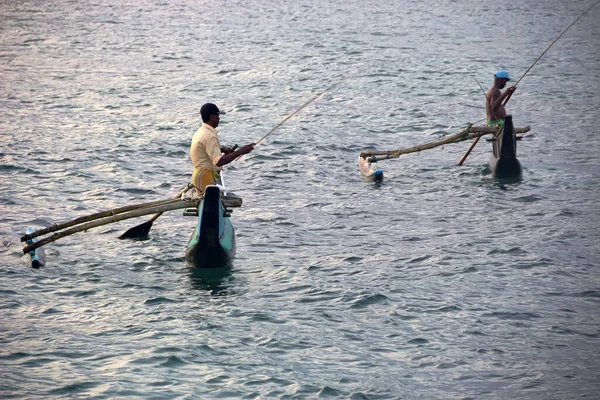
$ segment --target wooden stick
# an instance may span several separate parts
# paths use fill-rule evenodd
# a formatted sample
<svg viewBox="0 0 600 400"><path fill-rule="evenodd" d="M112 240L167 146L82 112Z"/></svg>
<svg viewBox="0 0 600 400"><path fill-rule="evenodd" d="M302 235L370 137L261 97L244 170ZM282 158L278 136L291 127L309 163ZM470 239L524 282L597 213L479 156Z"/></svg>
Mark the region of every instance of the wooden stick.
<svg viewBox="0 0 600 400"><path fill-rule="evenodd" d="M461 166L474 148L482 136L478 136L474 141L470 147L456 165ZM516 134L517 133L524 133L523 130L525 129L529 130L529 126L525 128L518 128L514 129ZM503 124L493 136L497 136L501 135L504 128Z"/></svg>
<svg viewBox="0 0 600 400"><path fill-rule="evenodd" d="M158 212L163 213L163 212L191 207L196 207L200 204L201 198L196 199L180 200L173 201L172 203L142 208L89 222L74 227L54 234L37 242L27 246L23 249L23 253L25 254L39 247L75 233L90 229L96 227L123 220L142 216Z"/></svg>
<svg viewBox="0 0 600 400"><path fill-rule="evenodd" d="M373 155L386 155L386 158L397 158L404 154L414 153L448 144L462 141L485 135L491 133L495 133L497 129L489 126L490 132L482 132L478 131L474 132L469 132L467 127L460 132L440 141L427 143L409 148L396 150L390 153L380 152L373 152ZM377 159L371 161L377 161L381 158L377 157ZM368 153L362 153L361 156L364 154Z"/></svg>
<svg viewBox="0 0 600 400"><path fill-rule="evenodd" d="M86 216L80 217L73 220L58 224L54 224L46 228L41 229L25 235L21 237L21 242L25 242L30 239L49 233L64 229L76 225L94 220L119 214L137 209L171 203L178 200L170 199L163 200L146 203L131 205L100 212Z"/></svg>
<svg viewBox="0 0 600 400"><path fill-rule="evenodd" d="M498 132L499 128L497 127L474 127L470 126L462 130L456 134L450 136L440 141L428 143L410 148L391 151L372 151L368 150L360 154L361 157L371 157L371 162L374 162L386 159L397 158L404 154L412 153L441 146L447 144L454 143L479 137L489 134L494 134ZM515 133L524 133L530 131L530 127L528 126L522 128L515 128ZM386 156L384 157L372 157L374 156Z"/></svg>
<svg viewBox="0 0 600 400"><path fill-rule="evenodd" d="M457 164L459 166L461 166L474 148L477 144L481 137L482 136L478 136L473 142L469 148Z"/></svg>

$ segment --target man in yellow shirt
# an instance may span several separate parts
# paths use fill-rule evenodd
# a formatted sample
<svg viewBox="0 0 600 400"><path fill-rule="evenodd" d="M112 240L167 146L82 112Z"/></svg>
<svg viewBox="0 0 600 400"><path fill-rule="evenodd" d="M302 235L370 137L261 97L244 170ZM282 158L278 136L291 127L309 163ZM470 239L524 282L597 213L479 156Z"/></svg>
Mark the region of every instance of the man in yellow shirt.
<svg viewBox="0 0 600 400"><path fill-rule="evenodd" d="M225 147L221 147L216 128L219 123L221 114L225 114L225 112L220 111L216 105L211 103L207 103L202 106L200 111L203 122L202 126L197 130L193 136L190 150L190 154L194 169L192 177L192 181L198 192L204 192L205 186L216 184L220 178L220 172L223 166L233 161L242 155L251 152L254 147L254 143L248 144L236 150L237 145L229 148Z"/></svg>

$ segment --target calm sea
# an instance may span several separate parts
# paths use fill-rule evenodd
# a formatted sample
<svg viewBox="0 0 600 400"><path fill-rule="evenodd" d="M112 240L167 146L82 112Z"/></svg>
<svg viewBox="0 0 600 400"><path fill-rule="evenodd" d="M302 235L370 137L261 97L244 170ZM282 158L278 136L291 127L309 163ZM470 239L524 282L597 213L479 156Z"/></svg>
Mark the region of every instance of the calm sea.
<svg viewBox="0 0 600 400"><path fill-rule="evenodd" d="M516 126L532 126L517 148L524 170L521 182L503 183L490 179L486 166L492 147L482 139L462 168L455 165L471 143L453 144L379 163L387 178L380 186L364 181L357 167L357 155L366 149L394 150L438 140L486 117L481 86L487 90L497 69L507 69L516 81L575 19L595 2L548 0L516 1L317 0L67 1L3 0L0 5L0 398L278 399L557 399L596 398L600 392L600 293L599 214L600 4L565 33L524 77L507 106ZM200 124L199 107L209 100L227 112L218 129L224 145L253 143L323 90L327 91L267 137L254 152L226 168L227 185L245 201L233 214L239 252L231 269L191 276L183 252L195 221L174 210L157 219L147 240L119 241L117 235L146 219L129 220L70 236L46 246L47 266L36 271L28 266L19 239L28 227L39 228L124 205L169 198L188 183L192 171L188 153L191 137Z"/></svg>

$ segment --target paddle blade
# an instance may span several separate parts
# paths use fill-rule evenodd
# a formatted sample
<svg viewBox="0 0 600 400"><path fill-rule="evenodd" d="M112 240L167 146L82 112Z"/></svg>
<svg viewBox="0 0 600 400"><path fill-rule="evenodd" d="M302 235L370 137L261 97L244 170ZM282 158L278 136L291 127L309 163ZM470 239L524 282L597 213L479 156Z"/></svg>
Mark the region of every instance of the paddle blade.
<svg viewBox="0 0 600 400"><path fill-rule="evenodd" d="M137 226L133 227L129 229L121 235L120 234L119 239L132 239L138 238L147 237L153 223L153 220L149 220Z"/></svg>

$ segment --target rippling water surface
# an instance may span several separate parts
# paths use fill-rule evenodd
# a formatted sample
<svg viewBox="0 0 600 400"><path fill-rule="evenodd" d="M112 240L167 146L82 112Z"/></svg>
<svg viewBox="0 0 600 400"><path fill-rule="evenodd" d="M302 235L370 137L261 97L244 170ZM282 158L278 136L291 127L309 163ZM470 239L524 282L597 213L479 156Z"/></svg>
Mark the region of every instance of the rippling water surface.
<svg viewBox="0 0 600 400"><path fill-rule="evenodd" d="M481 142L462 167L455 166L469 143L450 145L380 163L387 179L378 187L362 179L355 161L363 149L394 150L436 140L486 116L480 85L490 87L494 70L505 68L517 79L592 2L538 1L386 1L150 1L4 1L0 3L0 136L0 243L0 393L7 398L164 398L539 399L594 398L600 390L600 304L598 112L600 108L600 5L583 17L530 70L507 106L517 125L533 128L518 144L524 179L516 183L495 182L486 173L490 144ZM329 87L328 91L275 131L250 154L227 168L227 185L244 198L244 206L233 213L239 250L232 269L191 275L184 261L184 247L194 222L174 211L156 220L147 241L118 241L116 236L142 220L132 220L89 230L46 245L48 266L35 271L28 266L19 239L28 227L38 228L119 206L171 197L190 180L189 141L200 123L199 106L210 100L228 112L219 129L223 144L255 142L300 106Z"/></svg>

